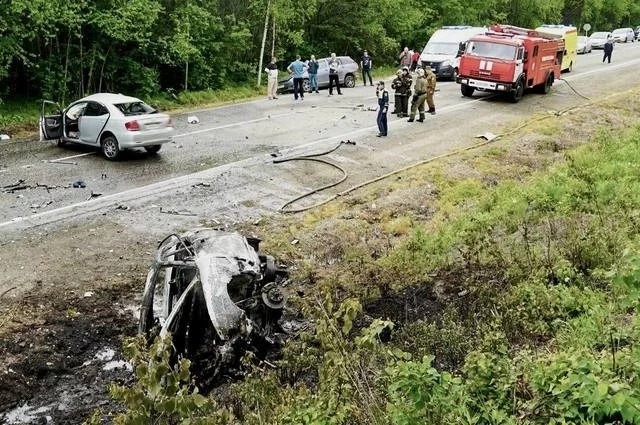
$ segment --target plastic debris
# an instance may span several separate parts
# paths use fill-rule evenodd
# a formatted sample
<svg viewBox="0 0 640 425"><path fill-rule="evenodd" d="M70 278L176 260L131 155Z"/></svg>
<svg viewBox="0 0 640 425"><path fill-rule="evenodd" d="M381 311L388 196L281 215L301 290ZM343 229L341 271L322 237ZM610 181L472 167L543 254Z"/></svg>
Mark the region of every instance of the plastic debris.
<svg viewBox="0 0 640 425"><path fill-rule="evenodd" d="M196 116L188 116L187 119L188 123L191 124L198 124L200 122L198 117Z"/></svg>

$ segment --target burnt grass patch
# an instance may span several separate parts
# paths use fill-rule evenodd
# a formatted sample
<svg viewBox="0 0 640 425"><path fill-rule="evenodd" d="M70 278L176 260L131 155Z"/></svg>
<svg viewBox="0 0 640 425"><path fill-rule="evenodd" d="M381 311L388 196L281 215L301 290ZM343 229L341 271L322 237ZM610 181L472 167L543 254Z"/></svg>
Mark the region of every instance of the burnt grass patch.
<svg viewBox="0 0 640 425"><path fill-rule="evenodd" d="M391 343L406 351L419 356L429 353L435 356L435 364L443 370L456 371L461 367L467 354L478 347L484 333L500 313L501 308L500 301L511 285L503 271L496 268L479 268L461 267L440 270L429 275L426 281L394 291L390 291L377 298L365 302L363 306L365 322L378 318L392 321L394 325ZM515 345L530 344L539 345L542 341L533 337L529 340L523 340L522 335L516 328L506 336L508 340ZM368 323L360 323L361 328Z"/></svg>
<svg viewBox="0 0 640 425"><path fill-rule="evenodd" d="M131 311L126 309L127 302L126 289L113 289L97 290L89 296L74 292L63 297L32 295L25 297L17 307L26 311L37 306L43 312L38 322L23 324L19 330L2 336L0 340L0 357L4 360L0 370L0 423L10 410L25 405L34 410L33 415L26 412L31 421L45 423L47 415L57 424L76 423L90 416L95 407L108 407L112 410L117 410L117 406L113 406L107 393L109 383L125 383L133 377L126 367L122 353L123 338L136 333L136 321ZM106 350L108 354L102 357L98 354Z"/></svg>

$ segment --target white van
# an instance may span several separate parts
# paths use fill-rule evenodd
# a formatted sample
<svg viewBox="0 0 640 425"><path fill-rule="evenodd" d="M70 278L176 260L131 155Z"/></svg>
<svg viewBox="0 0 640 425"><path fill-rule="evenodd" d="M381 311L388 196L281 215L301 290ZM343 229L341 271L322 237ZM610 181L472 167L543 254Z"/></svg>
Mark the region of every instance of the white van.
<svg viewBox="0 0 640 425"><path fill-rule="evenodd" d="M422 67L430 66L438 78L445 78L455 80L458 71L459 53L463 51L469 38L475 35L487 33L487 28L483 27L459 26L443 26L433 34L427 43L421 54L420 59Z"/></svg>

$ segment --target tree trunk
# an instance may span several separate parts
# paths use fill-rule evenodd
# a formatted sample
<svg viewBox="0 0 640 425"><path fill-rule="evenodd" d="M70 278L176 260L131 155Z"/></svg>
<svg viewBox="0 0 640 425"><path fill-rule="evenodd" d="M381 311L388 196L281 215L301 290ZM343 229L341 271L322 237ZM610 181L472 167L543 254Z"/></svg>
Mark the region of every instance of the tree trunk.
<svg viewBox="0 0 640 425"><path fill-rule="evenodd" d="M80 30L79 38L80 60L80 96L78 97L84 97L85 92L84 81L84 77L83 56L83 41L82 30Z"/></svg>
<svg viewBox="0 0 640 425"><path fill-rule="evenodd" d="M111 49L111 45L110 45L105 55L103 62L101 66L100 75L99 79L98 92L101 92L102 88L103 77L104 67L105 67L108 56Z"/></svg>
<svg viewBox="0 0 640 425"><path fill-rule="evenodd" d="M67 84L68 67L69 59L70 45L71 37L71 32L72 31L68 30L67 45L66 47L65 60L63 76L61 91L62 91L62 95L61 104L64 105L66 100Z"/></svg>
<svg viewBox="0 0 640 425"><path fill-rule="evenodd" d="M275 57L275 45L276 31L276 27L275 16L272 16L272 40L271 53L271 57Z"/></svg>
<svg viewBox="0 0 640 425"><path fill-rule="evenodd" d="M188 84L189 66L189 62L187 59L185 69L185 77L184 90L185 92L188 91Z"/></svg>
<svg viewBox="0 0 640 425"><path fill-rule="evenodd" d="M265 21L261 46L259 62L258 73L257 83L257 87L260 87L261 83L261 78L263 70L262 71L264 53L268 28L268 24L270 9L271 0L268 0L265 16Z"/></svg>

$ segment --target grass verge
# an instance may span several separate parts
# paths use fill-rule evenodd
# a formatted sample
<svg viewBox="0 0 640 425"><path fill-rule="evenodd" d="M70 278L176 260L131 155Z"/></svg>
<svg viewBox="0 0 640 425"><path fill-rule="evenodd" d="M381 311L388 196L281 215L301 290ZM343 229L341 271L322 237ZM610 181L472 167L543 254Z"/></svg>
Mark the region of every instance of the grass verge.
<svg viewBox="0 0 640 425"><path fill-rule="evenodd" d="M533 126L489 147L412 169L393 182L379 182L345 199L299 217L270 219L246 231L267 235L264 248L294 263L301 297L294 300L315 325L287 344L275 370L258 364L219 401L228 407L227 423L262 424L384 424L449 423L482 424L640 423L640 322L638 313L640 294L640 168L640 89L636 89L588 107L608 125L602 129L576 112L560 118L550 126ZM629 114L619 114L619 105L633 105Z"/></svg>

